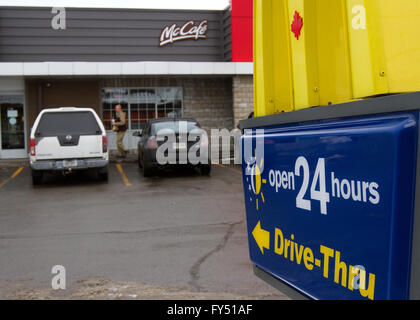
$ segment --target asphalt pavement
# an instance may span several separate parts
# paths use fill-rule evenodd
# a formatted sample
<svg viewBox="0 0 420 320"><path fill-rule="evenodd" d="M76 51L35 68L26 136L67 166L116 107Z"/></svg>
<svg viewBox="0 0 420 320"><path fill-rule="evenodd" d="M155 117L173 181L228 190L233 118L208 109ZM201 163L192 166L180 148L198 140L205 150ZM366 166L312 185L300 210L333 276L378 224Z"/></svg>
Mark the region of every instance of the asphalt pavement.
<svg viewBox="0 0 420 320"><path fill-rule="evenodd" d="M135 163L111 163L109 183L97 182L89 174L76 174L69 176L48 176L44 185L32 187L29 168L18 163L0 167L0 299L288 299L284 295L254 276L249 259L241 175L239 169L233 166L213 166L211 177L203 176L192 170L168 172L152 178L144 178ZM52 268L58 264L65 268L66 290L53 290L51 285L53 277Z"/></svg>

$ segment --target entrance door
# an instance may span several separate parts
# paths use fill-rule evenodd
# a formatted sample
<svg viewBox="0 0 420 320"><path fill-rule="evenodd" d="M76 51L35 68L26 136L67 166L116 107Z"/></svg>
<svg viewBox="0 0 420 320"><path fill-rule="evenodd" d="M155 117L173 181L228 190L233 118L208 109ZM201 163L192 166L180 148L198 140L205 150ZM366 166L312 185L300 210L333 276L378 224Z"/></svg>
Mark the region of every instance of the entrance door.
<svg viewBox="0 0 420 320"><path fill-rule="evenodd" d="M10 95L0 94L0 132L1 130L0 139L0 158L26 158L27 156L25 137L24 107L24 98L23 94Z"/></svg>

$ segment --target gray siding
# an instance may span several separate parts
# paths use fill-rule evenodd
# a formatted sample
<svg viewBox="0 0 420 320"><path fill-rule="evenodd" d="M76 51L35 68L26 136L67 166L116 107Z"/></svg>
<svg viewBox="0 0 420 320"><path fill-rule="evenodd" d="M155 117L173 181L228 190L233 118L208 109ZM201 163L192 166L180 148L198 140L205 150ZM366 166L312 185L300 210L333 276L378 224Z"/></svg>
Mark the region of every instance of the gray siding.
<svg viewBox="0 0 420 320"><path fill-rule="evenodd" d="M223 55L224 61L232 61L232 56L231 35L231 15L230 8L229 8L224 12L223 16L222 21L223 49Z"/></svg>
<svg viewBox="0 0 420 320"><path fill-rule="evenodd" d="M100 9L66 8L66 30L54 30L51 26L51 21L55 14L51 13L51 8L5 7L0 7L0 62L31 62L54 61L204 61L212 62L217 61L226 61L226 53L225 48L230 45L226 33L226 14L222 11L169 10ZM165 26L175 23L181 25L190 20L194 20L197 24L203 20L208 20L207 39L179 41L164 47L159 47L159 40L161 32Z"/></svg>

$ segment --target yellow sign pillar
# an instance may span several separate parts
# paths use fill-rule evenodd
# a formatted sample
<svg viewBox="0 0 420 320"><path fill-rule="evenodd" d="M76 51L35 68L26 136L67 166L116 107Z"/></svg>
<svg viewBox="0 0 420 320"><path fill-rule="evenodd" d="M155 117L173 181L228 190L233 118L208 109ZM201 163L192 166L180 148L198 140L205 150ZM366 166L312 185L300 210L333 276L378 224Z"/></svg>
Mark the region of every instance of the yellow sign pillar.
<svg viewBox="0 0 420 320"><path fill-rule="evenodd" d="M420 91L420 44L417 40L420 27L420 0L405 0L403 4L394 0L254 0L254 71L255 115L260 116L322 105L335 104L385 94L415 91Z"/></svg>

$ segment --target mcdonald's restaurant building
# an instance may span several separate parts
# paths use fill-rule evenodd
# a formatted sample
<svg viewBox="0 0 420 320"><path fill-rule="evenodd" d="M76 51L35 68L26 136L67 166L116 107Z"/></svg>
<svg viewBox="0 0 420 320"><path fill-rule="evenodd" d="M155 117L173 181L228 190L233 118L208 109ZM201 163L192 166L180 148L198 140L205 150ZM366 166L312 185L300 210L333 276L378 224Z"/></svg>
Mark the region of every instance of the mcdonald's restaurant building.
<svg viewBox="0 0 420 320"><path fill-rule="evenodd" d="M252 0L232 0L229 8L220 11L75 8L27 7L0 7L0 159L27 158L30 129L41 109L71 106L76 107L91 107L99 114L108 132L110 149L116 148L111 125L115 105L120 103L128 115L128 129L124 142L131 150L137 147L137 139L131 133L142 128L149 119L164 117L183 116L196 118L204 129L219 128L233 129L240 119L246 118L253 109L252 50Z"/></svg>

